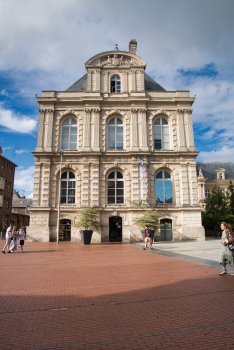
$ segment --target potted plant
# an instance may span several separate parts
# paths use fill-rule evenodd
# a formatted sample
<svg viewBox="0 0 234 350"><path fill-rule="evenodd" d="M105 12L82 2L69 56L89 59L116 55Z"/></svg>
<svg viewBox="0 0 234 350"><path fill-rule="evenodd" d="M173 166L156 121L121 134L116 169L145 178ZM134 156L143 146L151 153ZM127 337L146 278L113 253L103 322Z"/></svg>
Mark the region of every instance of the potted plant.
<svg viewBox="0 0 234 350"><path fill-rule="evenodd" d="M152 208L147 208L143 206L140 206L139 209L143 209L143 215L133 220L133 223L140 227L141 228L143 228L143 230L141 230L143 241L144 243L145 239L145 225L149 225L148 226L151 230L151 235L152 241L153 243L155 230L158 230L159 226L160 228L159 218L158 220L159 215L156 209Z"/></svg>
<svg viewBox="0 0 234 350"><path fill-rule="evenodd" d="M75 227L80 228L82 229L78 232L80 232L82 244L85 245L90 244L93 232L92 229L98 229L102 226L101 225L97 218L98 213L96 209L92 207L85 207L78 211L78 216L79 214L78 220L75 224Z"/></svg>

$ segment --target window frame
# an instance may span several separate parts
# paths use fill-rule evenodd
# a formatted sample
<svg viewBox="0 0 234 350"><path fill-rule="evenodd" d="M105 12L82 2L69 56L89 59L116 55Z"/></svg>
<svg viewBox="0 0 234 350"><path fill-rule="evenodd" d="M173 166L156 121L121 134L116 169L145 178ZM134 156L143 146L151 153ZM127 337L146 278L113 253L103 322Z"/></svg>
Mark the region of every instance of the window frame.
<svg viewBox="0 0 234 350"><path fill-rule="evenodd" d="M173 183L171 173L167 170L158 170L155 176L155 191L156 201L156 205L172 205L173 203ZM160 189L160 187L157 187L157 181L162 181L163 183L163 188L162 186L163 194L163 195L157 195L157 189L161 190ZM166 202L166 190L169 189L171 190L171 202ZM159 202L157 199L157 197L161 197L163 196L163 202ZM162 173L162 178L158 178L157 180L157 176L161 171ZM166 183L170 182L171 184L171 186L165 187L165 181ZM169 177L165 177L165 173L169 174L171 176Z"/></svg>
<svg viewBox="0 0 234 350"><path fill-rule="evenodd" d="M119 75L115 74L111 76L110 81L110 93L121 93L121 77ZM120 82L119 87L118 89L117 87L117 82ZM113 89L116 90L120 90L118 91L113 91ZM115 82L115 84L112 84L112 82ZM112 86L113 85L115 86Z"/></svg>
<svg viewBox="0 0 234 350"><path fill-rule="evenodd" d="M210 189L205 189L205 198L207 199L211 196Z"/></svg>
<svg viewBox="0 0 234 350"><path fill-rule="evenodd" d="M153 124L153 147L154 151L161 151L159 150L167 151L171 150L171 133L169 121L165 116L158 116L154 119ZM155 145L156 144L155 140L155 136L157 135L155 132L155 127L160 127L160 135L161 139L160 140L161 144L161 148L156 148ZM163 137L168 136L169 141L165 141ZM160 122L159 124L155 124L156 120L160 120ZM162 130L166 130L164 129L168 129L168 134L167 134ZM163 124L162 120L164 120L168 123L164 124ZM165 148L165 144L169 144L168 148Z"/></svg>
<svg viewBox="0 0 234 350"><path fill-rule="evenodd" d="M124 192L125 186L124 175L119 171L117 170L113 170L108 174L106 183L107 193L107 205L124 205L125 203L125 190ZM108 181L109 183L114 182L114 188L110 188L110 186L108 186ZM122 195L118 195L117 192L119 190L123 190L123 194ZM109 195L109 190L114 190L114 195ZM114 202L110 202L109 199L110 198L114 198ZM117 182L122 183L122 187L118 186ZM114 177L113 178L111 177L110 179L110 175L113 173L114 173ZM119 172L122 176L123 177L118 177L117 175ZM118 198L122 198L122 202L120 202L119 203Z"/></svg>
<svg viewBox="0 0 234 350"><path fill-rule="evenodd" d="M124 122L122 118L118 116L112 116L107 122L107 150L110 151L120 151L124 150L124 143L125 145L124 138ZM115 136L114 143L114 148L109 148L109 135L111 134L109 131L109 127L114 127L114 132ZM117 133L117 128L118 128L120 127L122 128L122 141L118 141L117 138L117 134L121 135L120 133ZM122 148L117 148L118 143L119 143L122 142ZM119 124L117 122L118 118L123 123ZM110 124L110 121L113 120L114 118L114 123L112 124Z"/></svg>
<svg viewBox="0 0 234 350"><path fill-rule="evenodd" d="M70 170L66 170L62 172L60 181L61 181L61 187L60 200L60 204L63 205L74 205L76 202L76 177L74 173ZM69 190L74 190L74 194L68 194L69 192ZM69 188L69 182L73 182L72 187ZM73 198L73 201L69 202L68 198L70 197ZM74 178L70 177L70 173L74 175ZM62 202L62 198L66 198L65 202ZM64 177L62 177L65 173L67 174L66 178ZM66 182L66 186L64 187L63 188L63 183L65 184ZM63 193L65 193L62 191L66 191L66 192L65 196Z"/></svg>
<svg viewBox="0 0 234 350"><path fill-rule="evenodd" d="M3 161L1 161L1 173L5 173L5 162Z"/></svg>
<svg viewBox="0 0 234 350"><path fill-rule="evenodd" d="M10 200L9 196L6 200L6 209L9 209L10 207Z"/></svg>
<svg viewBox="0 0 234 350"><path fill-rule="evenodd" d="M78 150L78 122L76 117L74 116L69 116L64 119L61 124L61 138L60 136L61 144L61 150L66 151L74 151ZM64 128L66 128L68 127L68 141L63 141L63 137L64 135L66 136L67 134L63 134ZM76 127L76 134L71 134L71 129L72 127ZM76 142L71 142L71 136L74 136L72 135L76 135ZM72 143L76 143L76 145L75 149L71 148L71 144L74 144ZM66 142L68 144L68 148L63 148L63 146ZM71 119L75 120L76 124L71 124ZM69 120L69 124L63 124L68 120Z"/></svg>

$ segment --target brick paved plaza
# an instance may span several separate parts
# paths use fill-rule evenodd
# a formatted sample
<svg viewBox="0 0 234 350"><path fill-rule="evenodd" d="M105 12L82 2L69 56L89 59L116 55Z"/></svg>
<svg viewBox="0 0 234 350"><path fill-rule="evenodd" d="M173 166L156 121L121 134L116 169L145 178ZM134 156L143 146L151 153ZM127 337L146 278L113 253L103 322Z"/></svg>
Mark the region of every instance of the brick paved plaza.
<svg viewBox="0 0 234 350"><path fill-rule="evenodd" d="M1 317L0 349L25 349L38 350L57 349L61 350L94 349L234 349L234 314L233 310L234 286L234 278L230 276L219 276L219 270L139 249L134 246L122 244L110 244L83 246L75 243L63 243L58 246L54 243L32 243L26 242L25 253L1 254L1 305L0 309Z"/></svg>

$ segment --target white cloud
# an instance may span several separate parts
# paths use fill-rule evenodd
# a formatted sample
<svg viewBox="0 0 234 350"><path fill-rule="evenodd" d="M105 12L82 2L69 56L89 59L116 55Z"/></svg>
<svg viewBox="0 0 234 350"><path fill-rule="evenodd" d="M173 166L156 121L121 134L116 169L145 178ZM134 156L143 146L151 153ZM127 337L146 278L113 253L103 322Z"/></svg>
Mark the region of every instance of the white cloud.
<svg viewBox="0 0 234 350"><path fill-rule="evenodd" d="M3 90L0 91L0 95L8 96L9 95L7 91L3 89Z"/></svg>
<svg viewBox="0 0 234 350"><path fill-rule="evenodd" d="M33 166L28 167L30 168L25 169L21 166L22 167L16 168L15 174L15 178L14 185L15 190L19 191L24 191L26 194L26 196L28 192L30 195L33 191L34 179L34 175L35 167Z"/></svg>
<svg viewBox="0 0 234 350"><path fill-rule="evenodd" d="M8 147L3 147L2 150L5 151L10 150L14 147L12 146L6 146Z"/></svg>
<svg viewBox="0 0 234 350"><path fill-rule="evenodd" d="M228 148L226 145L219 150L213 150L209 152L200 152L199 156L197 160L201 162L201 161L204 162L233 162L234 158L233 156L234 154L234 147L232 148Z"/></svg>
<svg viewBox="0 0 234 350"><path fill-rule="evenodd" d="M14 152L17 154L29 153L30 151L27 149L22 149L18 150L16 148Z"/></svg>
<svg viewBox="0 0 234 350"><path fill-rule="evenodd" d="M11 131L19 133L30 133L35 130L37 123L37 121L27 116L24 116L16 115L13 111L2 108L0 104L0 125Z"/></svg>

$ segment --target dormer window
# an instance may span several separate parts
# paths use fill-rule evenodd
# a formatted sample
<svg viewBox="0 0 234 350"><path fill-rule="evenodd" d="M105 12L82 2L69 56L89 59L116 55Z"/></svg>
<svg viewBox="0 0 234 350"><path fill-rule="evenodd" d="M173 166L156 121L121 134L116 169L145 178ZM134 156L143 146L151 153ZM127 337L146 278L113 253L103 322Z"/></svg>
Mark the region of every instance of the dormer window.
<svg viewBox="0 0 234 350"><path fill-rule="evenodd" d="M219 180L225 180L225 169L224 168L220 168L216 170L216 175L217 173L216 177L217 175L216 179Z"/></svg>
<svg viewBox="0 0 234 350"><path fill-rule="evenodd" d="M119 76L113 76L111 79L111 93L121 93L121 81Z"/></svg>
<svg viewBox="0 0 234 350"><path fill-rule="evenodd" d="M221 180L223 178L221 172L219 175L219 179Z"/></svg>

